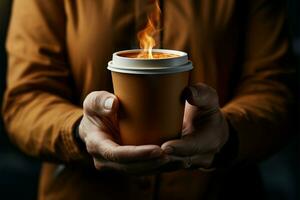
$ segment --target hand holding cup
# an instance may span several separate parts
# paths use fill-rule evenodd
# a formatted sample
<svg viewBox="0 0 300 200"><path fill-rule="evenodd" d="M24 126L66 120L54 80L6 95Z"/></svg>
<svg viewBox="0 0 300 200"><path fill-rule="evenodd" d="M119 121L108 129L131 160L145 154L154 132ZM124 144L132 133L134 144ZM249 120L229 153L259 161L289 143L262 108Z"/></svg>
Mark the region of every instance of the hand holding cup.
<svg viewBox="0 0 300 200"><path fill-rule="evenodd" d="M84 115L79 126L79 134L81 139L85 142L88 152L93 158L95 168L99 170L113 170L129 174L134 174L136 175L152 173L168 162L168 158L164 156L161 148L157 145L142 145L138 146L132 145L119 145L118 114L119 102L116 96L105 91L97 91L89 94L86 98L83 105Z"/></svg>
<svg viewBox="0 0 300 200"><path fill-rule="evenodd" d="M216 92L213 88L201 83L191 86L187 90L187 101L184 115L182 137L179 139L171 140L162 144L162 148L167 155L171 156L175 160L181 161L183 168L198 168L203 171L210 171L215 156L221 149L227 141L229 136L229 131L228 124L219 107L218 97Z"/></svg>

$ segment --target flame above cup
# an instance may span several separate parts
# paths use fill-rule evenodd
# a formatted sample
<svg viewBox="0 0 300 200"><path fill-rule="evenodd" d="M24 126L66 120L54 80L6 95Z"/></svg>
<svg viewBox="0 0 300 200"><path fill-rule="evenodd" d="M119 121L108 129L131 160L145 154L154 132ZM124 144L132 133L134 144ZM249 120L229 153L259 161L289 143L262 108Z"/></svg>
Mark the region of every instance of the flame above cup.
<svg viewBox="0 0 300 200"><path fill-rule="evenodd" d="M156 42L154 38L157 33L159 32L159 28L158 28L160 20L160 16L161 12L159 5L158 0L155 0L154 5L155 6L150 16L148 16L148 21L146 26L143 30L139 31L137 35L140 47L144 51L140 51L142 52L138 54L137 58L144 58L153 59L152 49L156 44Z"/></svg>

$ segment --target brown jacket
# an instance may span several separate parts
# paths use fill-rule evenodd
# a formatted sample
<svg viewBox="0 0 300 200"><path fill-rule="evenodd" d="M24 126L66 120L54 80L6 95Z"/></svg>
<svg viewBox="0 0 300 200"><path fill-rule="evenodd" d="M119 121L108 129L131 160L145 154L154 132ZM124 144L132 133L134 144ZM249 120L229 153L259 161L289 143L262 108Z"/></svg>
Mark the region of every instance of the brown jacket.
<svg viewBox="0 0 300 200"><path fill-rule="evenodd" d="M9 59L8 80L3 109L5 123L12 141L28 154L39 157L47 162L43 165L39 193L39 199L149 199L153 198L168 199L200 199L207 191L211 196L218 196L218 188L225 188L231 177L219 178L218 172L209 174L198 171L180 171L145 177L133 177L106 172L95 172L92 167L83 167L87 155L79 149L73 137L74 125L82 115L82 103L87 94L95 90L113 91L110 74L106 67L114 51L138 47L135 34L145 25L147 12L153 8L153 1L135 0L15 0L7 43ZM163 28L158 38L161 48L182 50L187 52L194 65L191 83L204 82L217 89L223 111L237 132L240 140L238 161L255 161L269 155L283 144L288 134L286 127L293 96L287 85L293 71L287 56L289 46L285 25L285 1L255 0L201 0L197 1L167 0L161 2Z"/></svg>

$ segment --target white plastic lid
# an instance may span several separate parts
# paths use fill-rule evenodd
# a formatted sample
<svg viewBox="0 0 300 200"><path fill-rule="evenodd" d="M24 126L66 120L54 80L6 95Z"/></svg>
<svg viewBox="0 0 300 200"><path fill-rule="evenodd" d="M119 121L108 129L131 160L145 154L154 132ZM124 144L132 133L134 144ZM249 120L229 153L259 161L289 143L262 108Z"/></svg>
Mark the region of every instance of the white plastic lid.
<svg viewBox="0 0 300 200"><path fill-rule="evenodd" d="M187 71L193 69L192 62L188 60L187 53L180 51L175 50L159 49L153 49L152 52L164 53L177 55L176 57L151 59L143 58L133 58L129 57L121 56L122 54L135 53L139 53L142 49L136 49L132 50L126 50L117 52L113 54L113 59L108 64L108 69L114 72L124 73L131 74L164 74L177 73Z"/></svg>

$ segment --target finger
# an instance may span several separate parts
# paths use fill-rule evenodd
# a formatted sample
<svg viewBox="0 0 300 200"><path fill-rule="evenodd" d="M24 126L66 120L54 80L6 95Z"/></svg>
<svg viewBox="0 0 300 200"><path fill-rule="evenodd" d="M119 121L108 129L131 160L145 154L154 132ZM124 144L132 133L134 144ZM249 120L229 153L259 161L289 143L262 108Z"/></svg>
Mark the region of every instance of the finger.
<svg viewBox="0 0 300 200"><path fill-rule="evenodd" d="M220 149L224 144L227 141L222 138L202 136L201 134L191 134L183 135L181 139L171 140L166 142L161 145L161 148L165 154L177 156L189 156L201 154L214 154L220 151Z"/></svg>
<svg viewBox="0 0 300 200"><path fill-rule="evenodd" d="M186 160L185 157L169 155L167 155L170 161L160 168L160 171L163 172L173 171L183 169L187 168L186 167L186 162L185 164Z"/></svg>
<svg viewBox="0 0 300 200"><path fill-rule="evenodd" d="M169 163L176 163L178 168L178 169L197 168L206 168L206 169L210 168L211 165L213 161L214 155L209 153L205 153L207 154L201 154L190 156L169 156L170 160Z"/></svg>
<svg viewBox="0 0 300 200"><path fill-rule="evenodd" d="M161 148L159 146L155 145L143 145L139 146L127 145L121 146L117 144L111 140L104 140L101 145L100 150L102 154L102 155L105 159L110 160L116 162L131 162L135 161L148 160L159 157L161 156L163 152Z"/></svg>
<svg viewBox="0 0 300 200"><path fill-rule="evenodd" d="M192 155L197 154L201 151L201 148L197 142L194 141L197 141L194 135L192 134L186 134L188 135L184 135L181 139L172 140L168 141L163 144L162 143L161 149L167 154L181 156L188 156Z"/></svg>
<svg viewBox="0 0 300 200"><path fill-rule="evenodd" d="M219 107L218 96L216 90L211 87L207 85L202 83L199 83L192 86L189 86L185 91L186 100L192 105L196 106L202 111L214 109Z"/></svg>
<svg viewBox="0 0 300 200"><path fill-rule="evenodd" d="M106 117L115 114L117 111L119 106L119 102L117 98L114 94L104 91L94 91L96 92L91 92L85 99L83 104L84 112L88 113L89 114L95 114L99 116L100 117Z"/></svg>
<svg viewBox="0 0 300 200"><path fill-rule="evenodd" d="M143 145L137 146L129 145L121 146L114 142L111 135L103 131L99 131L89 135L85 142L86 142L87 149L90 154L96 157L101 157L105 159L110 161L124 163L137 161L148 160L160 157L163 153L162 149L157 145Z"/></svg>
<svg viewBox="0 0 300 200"><path fill-rule="evenodd" d="M127 164L109 161L100 158L98 159L94 159L94 162L96 169L101 170L113 170L124 173L134 175L142 175L151 174L159 172L159 169L167 163L169 162L169 159L166 157L156 159L147 161L141 161L133 163L125 163Z"/></svg>
<svg viewBox="0 0 300 200"><path fill-rule="evenodd" d="M207 169L211 167L213 161L214 155L215 154L206 153L208 154L201 154L188 157L185 157L185 164L186 168L187 168L191 167L196 168L194 167L199 168L199 167Z"/></svg>

